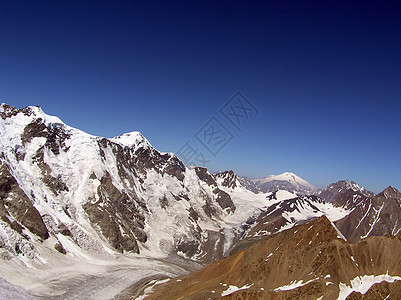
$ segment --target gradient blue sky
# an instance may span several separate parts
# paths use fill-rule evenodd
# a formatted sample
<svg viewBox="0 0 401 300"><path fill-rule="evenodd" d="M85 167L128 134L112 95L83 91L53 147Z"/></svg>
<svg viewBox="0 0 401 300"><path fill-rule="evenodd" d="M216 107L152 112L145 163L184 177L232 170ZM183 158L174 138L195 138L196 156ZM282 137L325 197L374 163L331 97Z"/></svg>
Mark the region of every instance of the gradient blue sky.
<svg viewBox="0 0 401 300"><path fill-rule="evenodd" d="M143 1L134 2L106 1L1 1L0 9L0 101L15 106L40 105L46 113L59 116L65 123L95 135L110 137L138 129L158 150L176 152L186 141L190 141L212 161L207 166L213 171L231 169L244 176L257 177L291 171L320 187L341 179L351 179L378 193L390 184L401 190L401 57L401 2L397 1ZM222 121L236 137L215 157L209 155L193 136L213 115ZM219 109L237 91L241 91L259 110L259 116L244 123L242 132L238 132L219 114Z"/></svg>

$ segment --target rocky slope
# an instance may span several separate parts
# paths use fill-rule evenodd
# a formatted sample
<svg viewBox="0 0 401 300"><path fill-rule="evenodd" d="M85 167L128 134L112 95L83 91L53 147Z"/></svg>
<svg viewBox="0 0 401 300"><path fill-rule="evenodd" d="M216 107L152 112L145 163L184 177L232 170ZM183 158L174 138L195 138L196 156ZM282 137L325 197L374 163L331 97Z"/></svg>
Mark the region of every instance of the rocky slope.
<svg viewBox="0 0 401 300"><path fill-rule="evenodd" d="M343 234L351 241L357 241L366 237L371 236L396 235L401 231L401 193L395 188L390 186L382 192L375 196L368 197L359 192L349 190L334 201L334 205L341 205L346 206L352 209L351 213L342 219L337 221L336 225Z"/></svg>
<svg viewBox="0 0 401 300"><path fill-rule="evenodd" d="M155 287L153 292L145 299L170 299L174 298L187 299L248 299L344 299L351 294L350 299L361 299L362 295L367 295L366 299L376 299L377 295L389 299L396 299L400 297L401 264L396 253L401 253L401 237L371 237L354 244L347 242L340 238L328 219L324 216L309 222L279 233L256 243L250 247L225 258L189 275L172 279L166 283Z"/></svg>

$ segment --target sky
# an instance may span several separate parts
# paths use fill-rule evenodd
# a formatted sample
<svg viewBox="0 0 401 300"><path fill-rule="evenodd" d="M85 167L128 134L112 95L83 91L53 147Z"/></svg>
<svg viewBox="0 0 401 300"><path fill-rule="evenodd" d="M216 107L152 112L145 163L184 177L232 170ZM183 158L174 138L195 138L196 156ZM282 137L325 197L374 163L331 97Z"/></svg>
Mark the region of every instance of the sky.
<svg viewBox="0 0 401 300"><path fill-rule="evenodd" d="M212 172L232 169L240 175L255 178L290 171L319 187L344 179L353 180L376 193L391 185L401 190L401 55L401 1L227 1L0 1L0 101L20 108L30 105L40 105L47 114L56 115L69 125L95 135L109 137L132 131L139 131L160 151L180 153L183 160L201 157Z"/></svg>

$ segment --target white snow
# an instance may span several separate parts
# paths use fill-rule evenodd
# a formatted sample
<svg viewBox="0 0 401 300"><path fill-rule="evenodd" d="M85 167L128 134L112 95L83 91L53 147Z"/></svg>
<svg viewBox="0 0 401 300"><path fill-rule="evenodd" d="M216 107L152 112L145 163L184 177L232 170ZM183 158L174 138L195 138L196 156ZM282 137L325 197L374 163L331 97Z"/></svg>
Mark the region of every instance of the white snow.
<svg viewBox="0 0 401 300"><path fill-rule="evenodd" d="M152 280L149 284L149 286L144 289L143 295L141 295L135 298L137 300L142 300L147 298L148 294L152 293L154 289L155 286L168 282L171 279L165 279L163 280Z"/></svg>
<svg viewBox="0 0 401 300"><path fill-rule="evenodd" d="M257 179L251 180L254 182L261 183L261 184L273 181L286 181L290 183L294 186L302 186L307 187L311 189L317 189L317 188L305 180L294 174L290 172L284 172L284 173L277 175L270 175L262 179Z"/></svg>
<svg viewBox="0 0 401 300"><path fill-rule="evenodd" d="M370 275L358 276L350 281L350 286L344 283L340 283L339 286L340 291L339 293L338 300L344 300L354 291L359 293L364 294L375 284L380 283L384 281L391 283L397 280L401 280L401 277L397 276L393 276L387 274L383 275Z"/></svg>
<svg viewBox="0 0 401 300"><path fill-rule="evenodd" d="M249 288L253 286L253 284L248 284L250 285L245 285L242 287L238 287L234 285L229 285L228 289L222 292L221 296L223 297L231 294L240 290L248 289Z"/></svg>
<svg viewBox="0 0 401 300"><path fill-rule="evenodd" d="M116 137L109 139L112 141L116 143L118 143L124 146L133 147L134 149L143 148L150 148L152 147L148 140L139 132L135 131L133 132L126 133Z"/></svg>
<svg viewBox="0 0 401 300"><path fill-rule="evenodd" d="M370 229L369 230L365 235L361 236L361 239L368 237L371 232L374 228L374 227L380 220L380 215L382 210L384 206L384 202L381 207L377 210L373 207L372 208L373 212L374 210L375 219L374 219L372 224L368 224L370 225Z"/></svg>
<svg viewBox="0 0 401 300"><path fill-rule="evenodd" d="M19 286L14 285L2 278L0 278L0 299L19 300L33 300L34 298L30 296L26 290Z"/></svg>
<svg viewBox="0 0 401 300"><path fill-rule="evenodd" d="M309 201L297 201L295 204L296 208L292 211L285 211L282 215L288 222L292 223L310 219L326 215L330 221L334 222L344 217L350 213L350 211L340 207L336 207L330 203L322 202L315 202L309 203ZM317 208L317 210L311 206L311 204Z"/></svg>
<svg viewBox="0 0 401 300"><path fill-rule="evenodd" d="M274 291L282 291L291 290L308 284L318 279L319 278L315 278L305 282L302 281L304 280L295 281L297 280L292 281L288 284L274 289Z"/></svg>

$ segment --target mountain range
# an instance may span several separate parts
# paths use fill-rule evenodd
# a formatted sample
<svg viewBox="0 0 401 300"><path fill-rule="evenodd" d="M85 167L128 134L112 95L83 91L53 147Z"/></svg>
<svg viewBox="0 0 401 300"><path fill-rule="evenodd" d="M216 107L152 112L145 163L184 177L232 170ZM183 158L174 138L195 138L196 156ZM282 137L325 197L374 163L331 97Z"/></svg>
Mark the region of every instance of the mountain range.
<svg viewBox="0 0 401 300"><path fill-rule="evenodd" d="M398 277L401 270L390 252L399 253L399 234L401 227L401 193L392 186L377 195L348 180L337 181L321 191L295 174L289 172L252 180L238 176L234 171L226 171L213 174L203 167L186 167L175 154L158 151L137 131L110 138L93 136L64 124L59 118L45 114L40 107L31 106L20 109L2 103L0 109L0 274L9 284L24 287L32 297L66 299L150 298L167 299L180 295L189 299L201 299L225 296L234 299L289 299L289 297L335 299L348 296L356 297L358 277L378 283L365 291L375 296L386 291L392 296L399 295ZM170 281L153 289L162 280L194 272ZM276 247L282 248L278 253L270 250ZM354 266L354 259L361 265Z"/></svg>

